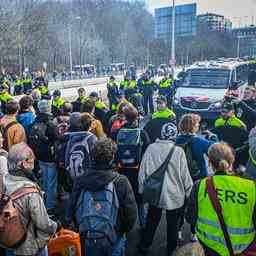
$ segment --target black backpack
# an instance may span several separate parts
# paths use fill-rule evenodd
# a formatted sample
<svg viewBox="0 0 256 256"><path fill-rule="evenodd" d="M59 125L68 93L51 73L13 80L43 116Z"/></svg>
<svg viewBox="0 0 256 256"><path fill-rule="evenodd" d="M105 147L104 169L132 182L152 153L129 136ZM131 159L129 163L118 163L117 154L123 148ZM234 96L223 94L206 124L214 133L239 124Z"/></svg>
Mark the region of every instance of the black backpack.
<svg viewBox="0 0 256 256"><path fill-rule="evenodd" d="M35 156L39 159L47 154L48 156L50 148L49 147L49 138L46 136L47 126L48 128L47 123L39 122L33 125L30 133L28 139L28 143L34 152Z"/></svg>
<svg viewBox="0 0 256 256"><path fill-rule="evenodd" d="M180 146L184 151L186 156L188 167L191 177L193 180L194 181L199 178L200 174L200 169L192 151L192 147L193 139L194 138L192 135L192 137L188 139L185 143L181 144L177 144L176 142L176 146Z"/></svg>

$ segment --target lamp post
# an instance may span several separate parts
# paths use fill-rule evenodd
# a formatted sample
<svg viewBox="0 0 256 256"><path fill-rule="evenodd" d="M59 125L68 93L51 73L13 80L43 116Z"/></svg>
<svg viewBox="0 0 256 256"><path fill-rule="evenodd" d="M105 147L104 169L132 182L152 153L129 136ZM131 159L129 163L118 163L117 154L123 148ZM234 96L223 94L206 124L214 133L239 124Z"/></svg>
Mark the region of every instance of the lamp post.
<svg viewBox="0 0 256 256"><path fill-rule="evenodd" d="M171 47L171 60L172 68L172 72L174 75L175 59L175 0L172 0L172 37L171 42L172 40Z"/></svg>

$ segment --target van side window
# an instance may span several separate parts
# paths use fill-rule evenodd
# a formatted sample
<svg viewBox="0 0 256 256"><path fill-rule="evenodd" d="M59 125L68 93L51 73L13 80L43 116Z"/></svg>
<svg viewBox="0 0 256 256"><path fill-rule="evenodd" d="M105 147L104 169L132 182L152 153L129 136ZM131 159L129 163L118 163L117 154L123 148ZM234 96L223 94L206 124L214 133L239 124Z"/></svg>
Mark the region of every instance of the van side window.
<svg viewBox="0 0 256 256"><path fill-rule="evenodd" d="M242 65L241 65L236 68L236 77L237 75L236 80L238 81L242 81L242 83L245 83L247 81L248 77L248 65L246 64Z"/></svg>

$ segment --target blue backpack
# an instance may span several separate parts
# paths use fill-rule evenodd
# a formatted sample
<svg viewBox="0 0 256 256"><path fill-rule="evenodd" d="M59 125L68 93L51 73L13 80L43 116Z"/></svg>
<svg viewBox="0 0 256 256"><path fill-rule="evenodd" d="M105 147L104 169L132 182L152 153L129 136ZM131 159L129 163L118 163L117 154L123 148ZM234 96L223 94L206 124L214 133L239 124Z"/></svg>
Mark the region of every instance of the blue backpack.
<svg viewBox="0 0 256 256"><path fill-rule="evenodd" d="M79 226L79 233L89 240L95 240L105 238L110 242L110 244L114 245L117 239L116 234L114 227L116 225L119 205L118 198L115 189L113 181L112 181L102 190L93 192L91 191L83 191L80 195L77 203L76 210L76 219Z"/></svg>
<svg viewBox="0 0 256 256"><path fill-rule="evenodd" d="M122 167L135 167L139 165L141 161L142 147L141 133L141 129L137 128L131 129L122 128L118 133L117 138L117 148L116 159L118 164Z"/></svg>

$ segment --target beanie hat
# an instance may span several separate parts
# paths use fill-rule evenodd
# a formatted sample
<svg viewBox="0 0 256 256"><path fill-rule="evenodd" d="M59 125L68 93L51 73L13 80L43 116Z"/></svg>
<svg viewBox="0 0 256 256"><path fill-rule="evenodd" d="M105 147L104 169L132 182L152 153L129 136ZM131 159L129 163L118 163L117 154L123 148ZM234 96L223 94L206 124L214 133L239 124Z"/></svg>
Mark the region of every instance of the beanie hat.
<svg viewBox="0 0 256 256"><path fill-rule="evenodd" d="M40 100L38 103L38 109L40 113L51 113L51 102L50 100L42 99L44 100Z"/></svg>
<svg viewBox="0 0 256 256"><path fill-rule="evenodd" d="M178 131L177 127L174 123L170 122L163 124L162 128L161 129L160 139L163 140L169 140L173 141L175 140L178 133Z"/></svg>
<svg viewBox="0 0 256 256"><path fill-rule="evenodd" d="M78 128L80 125L81 113L79 112L73 112L70 116L70 117L69 121L71 130Z"/></svg>

